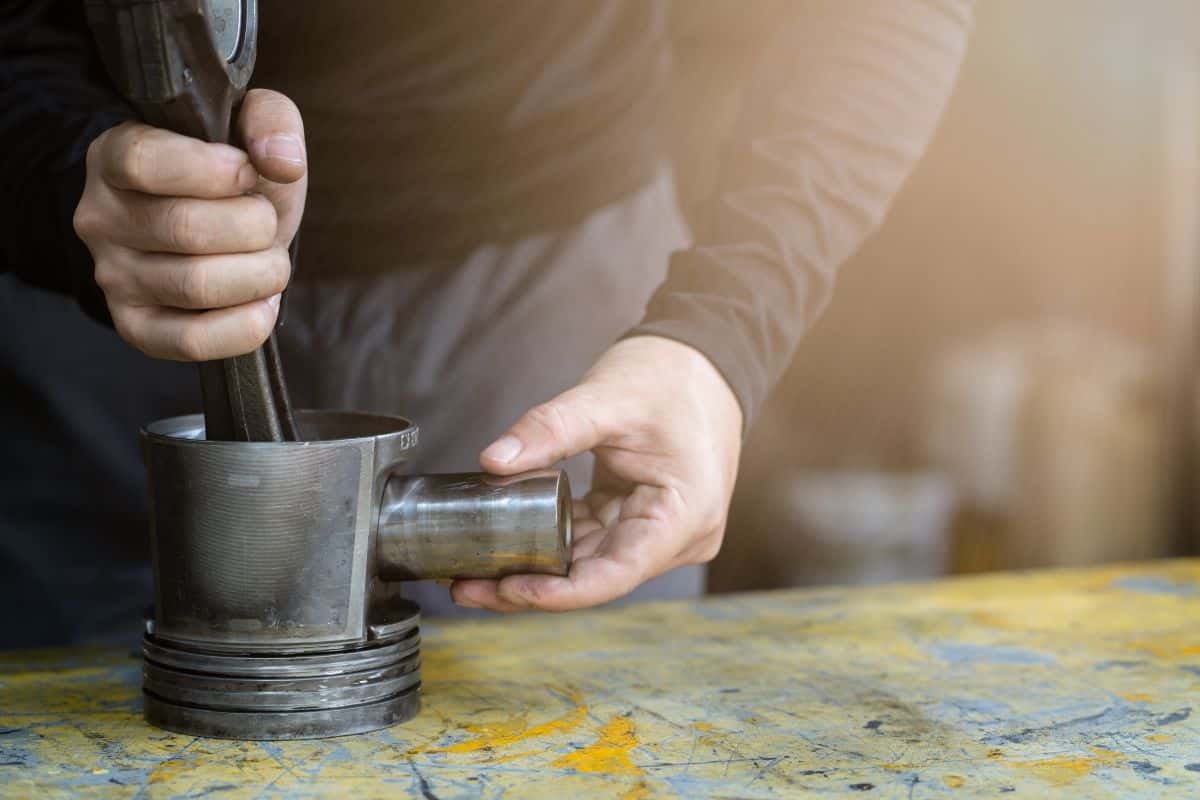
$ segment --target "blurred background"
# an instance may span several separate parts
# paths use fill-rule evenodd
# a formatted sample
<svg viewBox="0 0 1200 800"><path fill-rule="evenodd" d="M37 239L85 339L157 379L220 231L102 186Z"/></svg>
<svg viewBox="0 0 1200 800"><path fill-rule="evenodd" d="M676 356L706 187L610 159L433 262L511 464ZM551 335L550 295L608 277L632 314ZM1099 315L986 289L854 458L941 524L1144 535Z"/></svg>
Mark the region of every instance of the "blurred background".
<svg viewBox="0 0 1200 800"><path fill-rule="evenodd" d="M968 59L938 135L899 199L884 229L844 268L830 310L803 343L790 370L751 431L724 549L710 574L711 591L904 579L1005 568L1089 564L1196 552L1194 453L1196 443L1197 223L1200 219L1200 37L1195 2L1104 0L1009 0L980 4ZM710 88L703 112L709 120L729 119L730 104L710 99L724 66L704 60L703 30L680 53L684 74ZM709 178L702 166L688 170L682 189L688 204L703 196ZM691 129L679 135L682 160L704 147Z"/></svg>

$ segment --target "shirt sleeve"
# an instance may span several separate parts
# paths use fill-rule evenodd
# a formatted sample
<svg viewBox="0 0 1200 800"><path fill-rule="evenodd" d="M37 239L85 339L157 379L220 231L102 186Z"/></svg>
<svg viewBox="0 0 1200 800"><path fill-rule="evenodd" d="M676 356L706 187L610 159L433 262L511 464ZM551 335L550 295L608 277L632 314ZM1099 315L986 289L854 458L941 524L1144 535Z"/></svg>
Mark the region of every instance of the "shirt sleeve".
<svg viewBox="0 0 1200 800"><path fill-rule="evenodd" d="M107 323L109 314L101 292L94 282L92 258L73 230L72 218L84 185L87 146L101 132L133 115L106 77L92 41L81 0L8 0L0 14L0 187L0 271L11 272L32 285L75 296L88 314Z"/></svg>
<svg viewBox="0 0 1200 800"><path fill-rule="evenodd" d="M827 304L837 268L879 227L892 200L925 149L948 98L964 54L971 17L972 0L827 0L820 2L782 4L786 14L760 48L720 170L717 187L696 245L673 255L666 280L650 300L643 321L626 336L652 334L679 340L702 351L723 375L740 401L747 426L791 359L800 338Z"/></svg>

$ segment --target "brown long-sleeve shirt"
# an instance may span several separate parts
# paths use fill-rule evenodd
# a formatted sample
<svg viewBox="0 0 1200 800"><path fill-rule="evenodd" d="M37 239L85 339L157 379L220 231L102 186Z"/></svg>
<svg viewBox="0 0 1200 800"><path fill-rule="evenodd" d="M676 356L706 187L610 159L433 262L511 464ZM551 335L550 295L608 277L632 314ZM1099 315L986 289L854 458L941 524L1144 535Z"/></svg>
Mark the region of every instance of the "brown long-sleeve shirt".
<svg viewBox="0 0 1200 800"><path fill-rule="evenodd" d="M482 0L330 3L311 0L260 0L261 32L255 84L284 91L297 100L306 121L311 177L300 271L387 271L451 256L463 249L567 225L644 184L669 156L663 134L666 98L688 77L672 70L671 44L680 27L700 32L726 62L745 64L736 124L719 153L719 178L692 248L678 253L636 332L684 340L705 353L728 379L749 419L787 364L797 343L829 297L835 271L880 223L893 196L920 156L952 88L970 24L970 0L686 0L673 5L667 0ZM95 316L105 316L87 253L72 233L69 218L82 189L85 146L103 130L130 115L97 65L78 0L12 0L0 16L0 266L38 285L74 293Z"/></svg>

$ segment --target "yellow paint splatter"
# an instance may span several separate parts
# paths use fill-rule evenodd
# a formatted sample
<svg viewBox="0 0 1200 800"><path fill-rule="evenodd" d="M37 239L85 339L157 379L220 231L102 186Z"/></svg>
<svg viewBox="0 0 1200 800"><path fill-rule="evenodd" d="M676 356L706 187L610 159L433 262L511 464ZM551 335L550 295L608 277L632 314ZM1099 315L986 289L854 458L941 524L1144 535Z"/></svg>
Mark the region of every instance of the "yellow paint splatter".
<svg viewBox="0 0 1200 800"><path fill-rule="evenodd" d="M1153 696L1143 692L1134 692L1132 693L1122 694L1121 697L1129 702L1153 702Z"/></svg>
<svg viewBox="0 0 1200 800"><path fill-rule="evenodd" d="M633 722L629 717L616 716L600 730L598 739L585 747L561 757L554 762L553 766L589 773L620 774L642 775L642 770L634 764L629 757L629 752L639 744Z"/></svg>
<svg viewBox="0 0 1200 800"><path fill-rule="evenodd" d="M474 737L440 748L425 746L412 748L405 753L410 756L428 752L437 753L470 753L485 750L490 751L517 743L567 732L575 728L586 718L587 709L577 691L563 690L564 694L576 705L568 712L547 722L529 726L527 718L522 715L505 720L462 726ZM490 761L513 760L531 753L522 753Z"/></svg>
<svg viewBox="0 0 1200 800"><path fill-rule="evenodd" d="M168 759L155 767L149 774L148 779L148 784L158 784L172 779L180 773L186 770L186 765L180 761Z"/></svg>
<svg viewBox="0 0 1200 800"><path fill-rule="evenodd" d="M712 724L705 722L695 722L694 727L697 731L706 732L710 732L716 730Z"/></svg>
<svg viewBox="0 0 1200 800"><path fill-rule="evenodd" d="M1029 762L1016 762L1012 766L1029 771L1037 777L1054 786L1065 786L1084 776L1090 774L1095 765L1095 760L1088 758L1078 758L1059 757Z"/></svg>
<svg viewBox="0 0 1200 800"><path fill-rule="evenodd" d="M974 623L988 627L1010 630L1020 627L1014 624L1011 620L995 612L986 610L980 610L971 613L970 617Z"/></svg>
<svg viewBox="0 0 1200 800"><path fill-rule="evenodd" d="M955 789L962 787L966 780L960 776L951 774L943 775L943 781L946 786L950 788Z"/></svg>
<svg viewBox="0 0 1200 800"><path fill-rule="evenodd" d="M1174 659L1200 655L1200 643L1196 643L1194 637L1189 637L1185 640L1181 637L1171 637L1153 641L1138 641L1131 643L1131 649L1146 651L1159 658L1168 659Z"/></svg>
<svg viewBox="0 0 1200 800"><path fill-rule="evenodd" d="M744 665L717 656L729 641L737 641L763 665L758 682L787 705L795 730L827 730L830 739L861 737L861 708L831 712L829 694L845 688L837 675L811 692L794 690L794 673L825 663L849 663L849 680L893 668L895 694L903 701L936 694L940 666L920 644L943 638L1046 649L1066 671L1031 666L1032 679L1060 684L1063 703L1088 702L1099 694L1144 693L1158 699L1141 706L1161 718L1188 703L1171 701L1172 692L1200 692L1200 676L1169 667L1200 665L1200 632L1194 624L1197 598L1111 589L1101 581L1127 574L1172 575L1156 566L1130 573L1128 567L1099 573L1005 576L914 588L833 590L818 595L746 596L721 643L712 641L712 621L685 605L580 617L518 617L499 622L447 624L428 638L426 708L414 722L385 734L271 747L286 765L313 765L290 773L256 744L214 741L186 746L192 739L161 733L132 713L139 689L124 650L93 658L76 652L0 658L0 730L32 727L36 734L16 737L30 746L36 767L9 770L10 792L31 797L52 795L56 786L99 785L128 765L161 766L147 793L178 794L235 782L250 793L274 780L281 793L310 791L348 797L386 794L407 749L459 748L415 759L420 770L438 767L494 777L496 785L529 797L568 797L586 792L644 800L670 791L650 764L685 762L694 751L697 761L718 761L745 747L764 748L746 752L797 752L751 785L765 794L795 791L785 780L820 764L808 763L771 703L718 704L696 724L696 709L662 702L678 687L679 675L662 659L662 637L640 636L643 617L701 654L688 681L709 694L744 680ZM892 779L911 772L959 797L1012 783L1031 796L1116 793L1137 777L1124 760L1149 758L1167 775L1176 775L1198 750L1191 726L1177 724L1137 731L1144 754L1131 744L1122 758L1093 752L1084 744L1039 753L1016 745L993 750L952 728L921 731L909 750L891 756L883 738L866 738L867 760L902 759L888 767ZM664 719L634 716L638 746L623 757L645 774L599 774L549 768L553 761L596 740L615 714L642 703L672 710ZM621 669L588 671L588 689L578 701L546 684L573 678L558 653L604 651ZM975 691L1011 704L1014 719L1041 712L1038 693L1004 696L1004 677L984 671ZM695 766L692 787L757 773L751 764ZM1145 669L1095 671L1093 687L1069 680L1101 660L1148 662ZM962 788L950 788L941 769L981 763L992 768L960 773ZM849 775L863 764L837 754L829 769ZM828 634L810 639L811 647L789 649L809 627ZM752 711L773 723L751 727L741 715ZM596 706L600 696L621 698L623 709ZM1200 580L1199 559L1186 568L1188 580ZM71 670L83 657L82 668L104 667L104 675ZM914 624L896 623L897 608ZM105 768L111 773L95 779L91 770Z"/></svg>
<svg viewBox="0 0 1200 800"><path fill-rule="evenodd" d="M503 722L466 726L466 730L475 735L476 738L465 740L432 752L463 753L504 747L512 744L568 731L579 725L586 718L587 710L585 706L579 705L565 715L541 724L528 727L525 718L517 718Z"/></svg>
<svg viewBox="0 0 1200 800"><path fill-rule="evenodd" d="M505 763L540 754L544 751L536 750L534 751L524 751L512 754L501 756L496 756L488 759L482 763L491 764Z"/></svg>
<svg viewBox="0 0 1200 800"><path fill-rule="evenodd" d="M1062 757L1026 762L1012 762L1011 766L1028 771L1049 784L1058 787L1066 786L1092 773L1094 769L1100 766L1114 766L1125 759L1121 753L1100 748L1092 748L1093 757Z"/></svg>
<svg viewBox="0 0 1200 800"><path fill-rule="evenodd" d="M644 781L639 783L623 795L620 800L645 800L651 796L651 791L648 785Z"/></svg>
<svg viewBox="0 0 1200 800"><path fill-rule="evenodd" d="M1090 748L1095 755L1098 763L1103 765L1110 766L1118 764L1125 760L1125 754L1120 752L1097 747Z"/></svg>

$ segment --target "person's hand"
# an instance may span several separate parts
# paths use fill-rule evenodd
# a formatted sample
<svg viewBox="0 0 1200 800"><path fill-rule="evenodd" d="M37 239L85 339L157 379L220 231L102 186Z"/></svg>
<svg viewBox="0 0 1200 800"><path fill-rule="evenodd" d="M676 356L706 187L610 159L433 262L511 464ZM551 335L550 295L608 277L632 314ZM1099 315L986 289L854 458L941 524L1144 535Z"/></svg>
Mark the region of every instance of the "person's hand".
<svg viewBox="0 0 1200 800"><path fill-rule="evenodd" d="M716 368L694 348L665 338L646 336L620 341L597 362L578 386L526 413L509 431L481 454L481 465L489 472L505 475L550 466L560 460L591 449L597 458L594 487L583 501L576 502L573 555L569 576L515 575L498 580L460 580L451 585L452 598L460 605L506 611L534 608L556 612L595 605L623 596L645 581L676 567L707 562L716 556L722 540L740 452L743 413L733 393Z"/></svg>
<svg viewBox="0 0 1200 800"><path fill-rule="evenodd" d="M151 357L188 361L212 360L248 353L266 341L275 324L280 296L290 277L289 245L302 217L307 183L303 127L298 108L286 97L273 91L255 90L246 94L237 128L248 152L223 144L213 144L138 123L124 123L101 134L88 148L86 185L74 216L74 229L93 255L95 280L104 293L117 332L129 343Z"/></svg>

